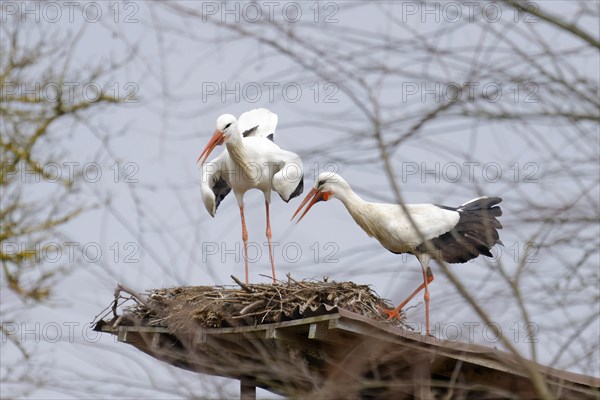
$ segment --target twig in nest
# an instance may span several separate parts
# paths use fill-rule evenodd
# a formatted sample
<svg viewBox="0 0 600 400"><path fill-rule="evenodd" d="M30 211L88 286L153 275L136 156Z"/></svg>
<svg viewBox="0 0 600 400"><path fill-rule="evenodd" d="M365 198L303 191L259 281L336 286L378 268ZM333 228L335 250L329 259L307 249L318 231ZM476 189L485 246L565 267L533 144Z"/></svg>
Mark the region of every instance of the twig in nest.
<svg viewBox="0 0 600 400"><path fill-rule="evenodd" d="M250 288L239 280L239 279L232 275L231 274L231 278L245 291L249 293L254 293L254 290Z"/></svg>
<svg viewBox="0 0 600 400"><path fill-rule="evenodd" d="M121 284L117 284L114 294L115 297L112 308L113 314L116 318L117 314L118 301L121 292L125 292L131 295L134 299L148 308L149 307L145 299L136 291L126 286Z"/></svg>
<svg viewBox="0 0 600 400"><path fill-rule="evenodd" d="M299 284L299 282L292 278L291 273L288 272L287 274L288 282L288 284L290 280L291 281L295 283L295 284Z"/></svg>
<svg viewBox="0 0 600 400"><path fill-rule="evenodd" d="M115 317L116 315L116 305L114 300L113 303L110 304L105 308L98 314L95 316L92 322L90 322L90 325L93 325L98 321L102 319L111 312L110 311L109 309L111 309Z"/></svg>
<svg viewBox="0 0 600 400"><path fill-rule="evenodd" d="M260 306L264 305L265 301L263 298L252 303L245 307L241 310L239 312L240 315L243 315L256 308L259 306Z"/></svg>
<svg viewBox="0 0 600 400"><path fill-rule="evenodd" d="M128 318L147 325L183 329L188 326L190 320L197 322L206 327L238 326L279 322L301 317L308 308L315 309L323 305L336 306L381 321L387 321L387 315L382 315L379 306L390 308L385 299L381 298L366 285L358 285L351 282L291 281L284 285L262 284L246 285L234 276L230 277L238 284L233 287L210 287L206 286L159 289L150 291L148 296L139 296L135 291L121 286L117 288L116 294L118 299L133 300L134 304L124 310ZM403 321L395 320L388 323L402 327ZM132 294L128 297L124 293L118 297L121 291Z"/></svg>
<svg viewBox="0 0 600 400"><path fill-rule="evenodd" d="M265 274L260 274L258 275L269 279L273 279L273 277ZM276 282L273 283L276 284Z"/></svg>

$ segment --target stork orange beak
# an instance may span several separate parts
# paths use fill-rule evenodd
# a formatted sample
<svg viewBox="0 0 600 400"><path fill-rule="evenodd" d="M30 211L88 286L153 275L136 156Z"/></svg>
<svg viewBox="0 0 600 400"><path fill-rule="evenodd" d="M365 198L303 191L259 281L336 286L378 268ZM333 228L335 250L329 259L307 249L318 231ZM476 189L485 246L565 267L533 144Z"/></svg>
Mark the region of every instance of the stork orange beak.
<svg viewBox="0 0 600 400"><path fill-rule="evenodd" d="M308 203L308 205L298 220L297 223L302 219L313 205L318 202L324 200L324 193L314 188L312 188L300 205L290 220L293 220L303 207Z"/></svg>
<svg viewBox="0 0 600 400"><path fill-rule="evenodd" d="M206 162L206 160L216 146L223 144L224 140L224 136L223 132L222 132L217 129L202 152L197 161L198 164L202 159L201 166Z"/></svg>

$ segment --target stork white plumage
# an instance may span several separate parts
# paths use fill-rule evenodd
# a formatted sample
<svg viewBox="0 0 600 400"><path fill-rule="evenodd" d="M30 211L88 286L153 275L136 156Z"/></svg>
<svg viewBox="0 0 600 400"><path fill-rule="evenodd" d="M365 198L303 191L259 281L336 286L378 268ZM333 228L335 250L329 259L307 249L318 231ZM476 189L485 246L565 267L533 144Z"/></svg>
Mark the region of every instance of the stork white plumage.
<svg viewBox="0 0 600 400"><path fill-rule="evenodd" d="M482 255L491 257L490 248L500 243L498 231L502 226L496 218L502 215L501 207L497 206L503 199L496 197L480 197L455 208L431 204L407 204L406 208L419 231L414 228L401 206L394 204L380 204L366 202L355 193L347 182L335 173L321 173L311 190L293 215L292 220L307 204L305 211L299 216L298 223L316 202L337 198L342 202L355 221L369 236L374 237L387 249L395 254L410 253L417 257L421 265L424 282L403 302L392 310L384 310L390 319L398 316L401 309L420 291L425 289L424 297L426 310L426 332L429 336L429 308L430 296L428 286L434 278L428 266L432 256L425 242L426 240L438 257L449 263L462 263ZM425 240L421 239L419 232Z"/></svg>
<svg viewBox="0 0 600 400"><path fill-rule="evenodd" d="M232 114L224 114L217 119L215 132L198 159L202 166L202 180L201 187L203 202L210 215L214 216L221 201L232 189L238 203L242 226L242 237L244 245L246 284L249 280L248 261L248 235L245 222L243 197L246 191L253 189L260 189L265 196L266 218L266 234L268 241L273 282L276 282L274 260L271 240L272 236L269 209L272 189L286 202L303 192L303 168L301 158L296 154L282 149L272 141L278 119L276 114L264 108L260 108L246 112L237 119ZM215 147L225 143L227 148L217 157L208 163L204 163Z"/></svg>

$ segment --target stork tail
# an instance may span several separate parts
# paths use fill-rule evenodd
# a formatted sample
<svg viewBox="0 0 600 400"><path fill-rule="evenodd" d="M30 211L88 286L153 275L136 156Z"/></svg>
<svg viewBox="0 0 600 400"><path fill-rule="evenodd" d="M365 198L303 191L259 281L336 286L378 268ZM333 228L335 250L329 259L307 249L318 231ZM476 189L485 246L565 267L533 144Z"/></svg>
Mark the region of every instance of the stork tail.
<svg viewBox="0 0 600 400"><path fill-rule="evenodd" d="M458 222L452 230L430 241L436 250L445 261L451 263L463 263L481 255L492 257L490 250L495 244L502 244L499 238L498 230L502 229L502 225L496 218L502 216L502 211L498 204L503 200L499 197L481 197L470 201L456 208L446 207L440 207L458 212L460 217ZM425 252L426 248L423 243L418 249Z"/></svg>

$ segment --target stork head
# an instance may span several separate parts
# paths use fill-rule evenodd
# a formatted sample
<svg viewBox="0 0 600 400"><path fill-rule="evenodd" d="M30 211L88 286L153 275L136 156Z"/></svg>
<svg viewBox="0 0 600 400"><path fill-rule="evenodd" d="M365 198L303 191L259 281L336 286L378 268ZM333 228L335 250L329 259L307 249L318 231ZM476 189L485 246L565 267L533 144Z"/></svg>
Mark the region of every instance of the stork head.
<svg viewBox="0 0 600 400"><path fill-rule="evenodd" d="M349 188L349 186L347 182L337 174L332 172L323 172L318 177L313 187L302 202L292 217L292 221L305 205L308 205L301 215L297 222L299 222L314 204L321 201L327 201L338 196L335 195Z"/></svg>
<svg viewBox="0 0 600 400"><path fill-rule="evenodd" d="M216 146L226 143L234 133L237 128L237 122L236 117L230 114L223 114L216 120L216 130L201 154L197 161L198 162L202 161L201 164L202 165Z"/></svg>

